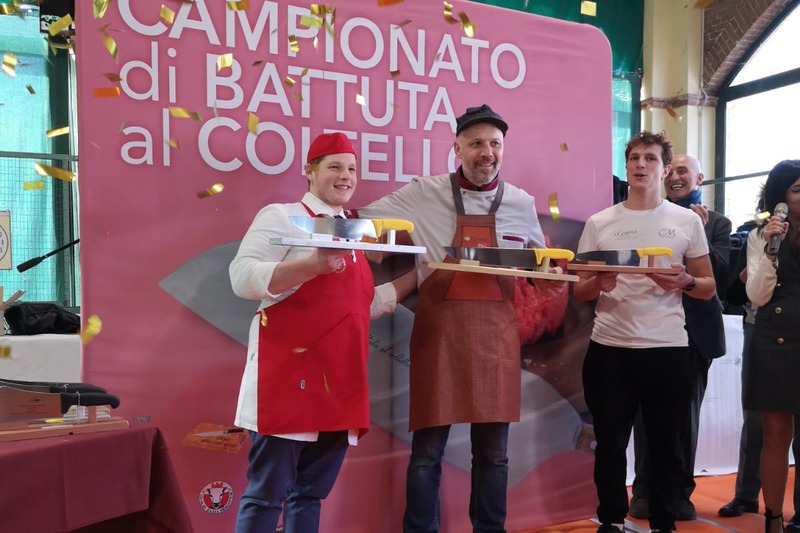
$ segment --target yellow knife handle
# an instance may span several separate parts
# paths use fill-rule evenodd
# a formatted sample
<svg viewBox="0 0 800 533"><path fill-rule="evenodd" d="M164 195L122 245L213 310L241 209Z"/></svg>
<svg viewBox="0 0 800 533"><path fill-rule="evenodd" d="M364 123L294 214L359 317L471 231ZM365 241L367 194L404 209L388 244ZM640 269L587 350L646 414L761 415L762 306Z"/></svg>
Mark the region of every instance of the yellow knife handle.
<svg viewBox="0 0 800 533"><path fill-rule="evenodd" d="M537 264L541 264L544 258L553 259L565 259L568 261L574 260L574 254L571 250L554 248L533 248L536 258Z"/></svg>
<svg viewBox="0 0 800 533"><path fill-rule="evenodd" d="M371 219L375 227L376 233L379 237L385 231L391 230L413 232L414 227L413 223L407 220L399 219Z"/></svg>
<svg viewBox="0 0 800 533"><path fill-rule="evenodd" d="M651 256L663 256L672 257L672 249L668 247L648 247L646 248L641 248L635 249L640 257Z"/></svg>

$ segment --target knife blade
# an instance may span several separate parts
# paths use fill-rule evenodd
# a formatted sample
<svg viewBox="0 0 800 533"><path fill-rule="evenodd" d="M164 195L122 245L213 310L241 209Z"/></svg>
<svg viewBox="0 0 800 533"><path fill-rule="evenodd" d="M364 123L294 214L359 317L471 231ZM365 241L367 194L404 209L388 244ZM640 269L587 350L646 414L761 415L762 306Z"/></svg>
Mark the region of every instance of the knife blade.
<svg viewBox="0 0 800 533"><path fill-rule="evenodd" d="M377 238L375 227L370 219L346 219L313 217L291 216L289 218L294 225L312 235L329 235L337 238L349 240L360 240L365 237Z"/></svg>
<svg viewBox="0 0 800 533"><path fill-rule="evenodd" d="M641 266L642 259L647 258L649 264L655 256L672 256L672 250L667 247L649 247L647 248L621 250L600 250L581 252L575 255L575 259L581 261L603 263L607 265L626 266Z"/></svg>
<svg viewBox="0 0 800 533"><path fill-rule="evenodd" d="M0 386L5 386L13 388L37 392L49 393L72 392L76 392L85 393L90 392L107 393L106 389L87 383L46 382L39 382L15 380L0 378Z"/></svg>
<svg viewBox="0 0 800 533"><path fill-rule="evenodd" d="M64 415L72 405L91 406L98 406L109 405L113 408L119 407L119 398L111 394L97 393L47 393L31 391L2 386L0 390L0 422L16 421L57 417Z"/></svg>
<svg viewBox="0 0 800 533"><path fill-rule="evenodd" d="M465 247L454 247L446 246L445 250L448 255L457 260L465 259L478 262L485 265L527 268L535 269L546 259L562 259L573 260L574 254L570 250L554 248L532 248L520 249L516 248L482 247L475 248Z"/></svg>
<svg viewBox="0 0 800 533"><path fill-rule="evenodd" d="M228 429L214 430L196 433L191 434L194 437L205 437L224 436L228 434L235 433L240 433L244 432L244 428L230 428Z"/></svg>

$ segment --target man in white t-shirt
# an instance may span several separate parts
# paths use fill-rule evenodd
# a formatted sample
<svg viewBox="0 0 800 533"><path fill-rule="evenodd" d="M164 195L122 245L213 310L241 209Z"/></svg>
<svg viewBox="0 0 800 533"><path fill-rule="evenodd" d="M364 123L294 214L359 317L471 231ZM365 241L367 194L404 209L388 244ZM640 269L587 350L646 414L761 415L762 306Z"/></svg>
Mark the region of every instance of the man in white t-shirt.
<svg viewBox="0 0 800 533"><path fill-rule="evenodd" d="M574 287L575 299L587 301L597 299L595 322L583 369L583 381L586 400L593 417L596 440L594 477L599 500L598 517L601 523L598 533L622 532L628 509L626 481L626 451L636 411L641 408L651 453L650 527L655 533L675 530L676 498L680 487L683 462L679 444L689 424L689 409L695 377L693 357L689 349L682 300L684 294L694 298L709 299L715 294L715 287L705 234L700 218L694 212L661 199L661 191L672 160L671 144L663 135L643 132L631 138L626 148L626 171L629 188L628 199L590 217L579 242L578 252L597 250L626 250L650 247L669 247L672 251L672 258L658 257L656 266L676 268L676 274L583 273Z"/></svg>

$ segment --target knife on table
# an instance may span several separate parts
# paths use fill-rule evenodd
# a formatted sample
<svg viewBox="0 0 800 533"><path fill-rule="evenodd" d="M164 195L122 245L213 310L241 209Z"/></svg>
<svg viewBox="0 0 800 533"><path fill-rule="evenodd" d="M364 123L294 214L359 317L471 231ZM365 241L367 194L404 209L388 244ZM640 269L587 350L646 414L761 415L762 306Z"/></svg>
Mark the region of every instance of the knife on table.
<svg viewBox="0 0 800 533"><path fill-rule="evenodd" d="M91 392L102 393L107 393L106 389L91 384L83 383L49 382L39 382L15 380L0 378L0 387L8 387L36 392L49 393L72 392L87 393Z"/></svg>
<svg viewBox="0 0 800 533"><path fill-rule="evenodd" d="M481 264L490 266L526 268L535 269L541 266L549 266L549 259L561 259L572 260L574 256L573 252L567 249L551 248L528 248L524 249L493 247L452 247L448 246L443 248L448 255L457 260L464 260L477 261Z"/></svg>
<svg viewBox="0 0 800 533"><path fill-rule="evenodd" d="M67 392L51 393L36 392L4 386L0 386L0 422L11 422L58 417L65 415L72 405L87 406L103 406L107 405L113 408L117 408L120 402L118 397L107 393L71 393Z"/></svg>

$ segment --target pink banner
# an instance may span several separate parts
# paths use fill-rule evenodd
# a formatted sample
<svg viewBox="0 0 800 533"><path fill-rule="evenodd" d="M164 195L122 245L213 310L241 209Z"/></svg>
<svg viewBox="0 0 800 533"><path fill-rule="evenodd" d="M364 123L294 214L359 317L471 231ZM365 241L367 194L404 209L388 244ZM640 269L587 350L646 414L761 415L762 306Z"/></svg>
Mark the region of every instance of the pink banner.
<svg viewBox="0 0 800 533"><path fill-rule="evenodd" d="M487 103L510 123L501 177L535 195L543 226L553 244L574 248L584 219L611 203L611 62L608 42L596 28L468 2L453 1L453 22L446 20L441 2L410 0L380 8L376 1L341 0L323 24L303 2L250 0L248 9L233 10L230 2L153 3L115 0L101 18L94 18L90 2L77 2L81 242L83 316L99 315L104 329L84 349L84 379L104 386L122 398L121 414L135 423L157 424L166 436L196 532L231 531L239 496L245 486L246 444L243 433L210 438L191 435L231 424L244 362L247 325L257 303L237 299L230 290L226 266L256 212L267 203L297 201L307 186L301 167L310 139L324 131L342 131L352 138L359 156L360 185L350 207L360 206L405 184L412 176L452 171L457 164L452 151L456 118L469 106ZM595 500L591 476L591 433L580 387L580 368L590 313L570 301L557 337L540 339L540 331L523 350L523 421L513 426L510 446L509 531L593 515ZM381 334L409 327L414 314L405 311L376 324L370 369L374 428L349 454L335 489L323 506L323 531L400 531L410 437L392 413L403 404L403 339ZM444 532L468 529L469 458L457 431L448 449L442 493ZM556 198L561 220L552 220L549 198ZM217 194L203 193L219 183L225 188Z"/></svg>

